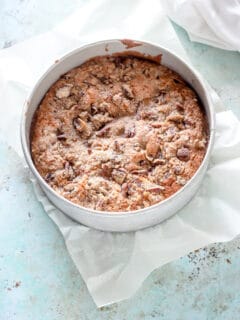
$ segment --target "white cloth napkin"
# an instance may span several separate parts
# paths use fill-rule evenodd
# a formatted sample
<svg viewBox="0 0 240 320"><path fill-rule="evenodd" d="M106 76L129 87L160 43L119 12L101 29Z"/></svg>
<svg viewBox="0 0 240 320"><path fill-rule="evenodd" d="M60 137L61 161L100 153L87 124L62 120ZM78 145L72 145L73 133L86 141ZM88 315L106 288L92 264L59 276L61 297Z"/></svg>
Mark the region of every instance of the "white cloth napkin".
<svg viewBox="0 0 240 320"><path fill-rule="evenodd" d="M50 203L33 179L37 197L42 203L46 211L59 228L65 240L67 248L83 278L97 306L102 306L131 297L147 276L155 269L196 249L217 241L228 241L240 233L240 199L238 193L238 186L240 182L240 124L232 112L221 111L221 103L212 90L212 96L218 111L216 140L211 164L204 181L196 197L180 212L160 225L136 232L119 234L107 233L93 230L74 222L54 207ZM13 146L21 156L21 151L19 135L19 123L22 106L32 86L45 69L64 53L84 43L110 37L135 38L154 41L166 46L184 57L185 53L170 23L164 15L160 2L156 0L127 1L115 2L109 0L89 1L83 4L80 10L51 32L42 35L31 39L0 52L0 110L4 117L0 117L0 139Z"/></svg>
<svg viewBox="0 0 240 320"><path fill-rule="evenodd" d="M166 11L169 17L178 24L186 29L191 40L203 43L227 50L231 50L240 51L240 0L171 0L173 1L166 0L162 0Z"/></svg>

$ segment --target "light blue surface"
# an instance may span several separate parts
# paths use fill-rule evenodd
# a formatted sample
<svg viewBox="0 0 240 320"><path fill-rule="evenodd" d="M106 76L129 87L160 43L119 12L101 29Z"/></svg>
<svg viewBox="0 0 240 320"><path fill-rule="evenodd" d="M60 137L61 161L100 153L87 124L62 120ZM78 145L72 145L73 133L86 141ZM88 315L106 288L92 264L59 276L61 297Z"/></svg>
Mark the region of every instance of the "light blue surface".
<svg viewBox="0 0 240 320"><path fill-rule="evenodd" d="M227 320L240 318L240 240L235 240L225 244L214 245L182 258L155 271L131 299L98 310L88 293L87 289L66 250L62 237L52 221L47 216L35 197L26 172L23 168L21 161L13 150L1 142L4 137L0 137L0 294L0 320L69 320L82 319L86 320L111 319L117 320L146 319L186 320L219 319ZM64 0L60 2L55 0L46 5L47 1L0 1L0 46L6 46L33 35L47 30L76 8L81 1L75 0L71 2ZM232 109L240 119L240 57L239 53L225 51L189 42L185 32L176 26L177 32L193 63L221 96L227 108ZM46 7L50 8L46 18Z"/></svg>

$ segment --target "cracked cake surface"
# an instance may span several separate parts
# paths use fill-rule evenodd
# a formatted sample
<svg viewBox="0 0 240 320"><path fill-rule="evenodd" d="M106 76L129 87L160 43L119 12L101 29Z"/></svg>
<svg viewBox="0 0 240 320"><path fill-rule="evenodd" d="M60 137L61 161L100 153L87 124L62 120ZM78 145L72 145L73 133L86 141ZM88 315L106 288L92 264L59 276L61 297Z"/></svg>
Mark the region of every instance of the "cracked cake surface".
<svg viewBox="0 0 240 320"><path fill-rule="evenodd" d="M101 56L90 60L64 74L47 92L36 111L31 128L31 152L34 163L41 176L56 192L72 202L91 209L111 212L137 210L157 203L167 198L183 187L194 174L203 160L206 150L208 139L207 121L199 99L191 87L176 73L165 66L142 58L130 56Z"/></svg>

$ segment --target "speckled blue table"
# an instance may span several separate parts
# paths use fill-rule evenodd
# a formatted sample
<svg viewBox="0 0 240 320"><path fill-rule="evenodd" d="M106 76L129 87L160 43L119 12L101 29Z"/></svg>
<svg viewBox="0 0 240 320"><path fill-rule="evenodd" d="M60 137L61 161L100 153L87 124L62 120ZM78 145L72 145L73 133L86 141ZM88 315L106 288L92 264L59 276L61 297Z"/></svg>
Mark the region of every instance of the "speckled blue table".
<svg viewBox="0 0 240 320"><path fill-rule="evenodd" d="M97 309L90 296L82 279L67 252L61 235L53 223L47 216L36 199L30 182L20 160L13 150L1 142L5 138L0 136L0 277L0 320L37 320L114 319L118 320L145 319L188 320L217 319L232 320L240 319L240 241L236 239L232 242L210 246L188 255L155 271L144 283L135 296L128 300L108 307ZM7 47L28 37L45 31L74 10L83 1L79 0L70 1L66 0L59 1L15 0L9 1L0 0L0 47ZM177 33L194 65L206 78L222 98L227 108L232 109L240 119L240 53L222 51L203 45L191 43L183 30L175 26Z"/></svg>

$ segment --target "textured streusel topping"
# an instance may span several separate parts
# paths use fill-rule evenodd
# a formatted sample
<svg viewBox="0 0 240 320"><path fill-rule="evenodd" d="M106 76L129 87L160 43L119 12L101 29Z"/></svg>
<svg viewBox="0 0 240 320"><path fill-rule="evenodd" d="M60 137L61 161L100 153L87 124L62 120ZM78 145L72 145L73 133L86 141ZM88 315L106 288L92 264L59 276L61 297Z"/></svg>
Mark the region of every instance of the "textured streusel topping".
<svg viewBox="0 0 240 320"><path fill-rule="evenodd" d="M103 211L125 211L141 209L162 201L177 191L192 177L204 158L208 139L207 126L204 113L196 95L180 76L168 68L151 61L135 57L119 56L106 56L93 59L63 75L47 92L36 112L31 131L31 148L33 160L38 171L51 187L58 193L74 203L90 208Z"/></svg>

